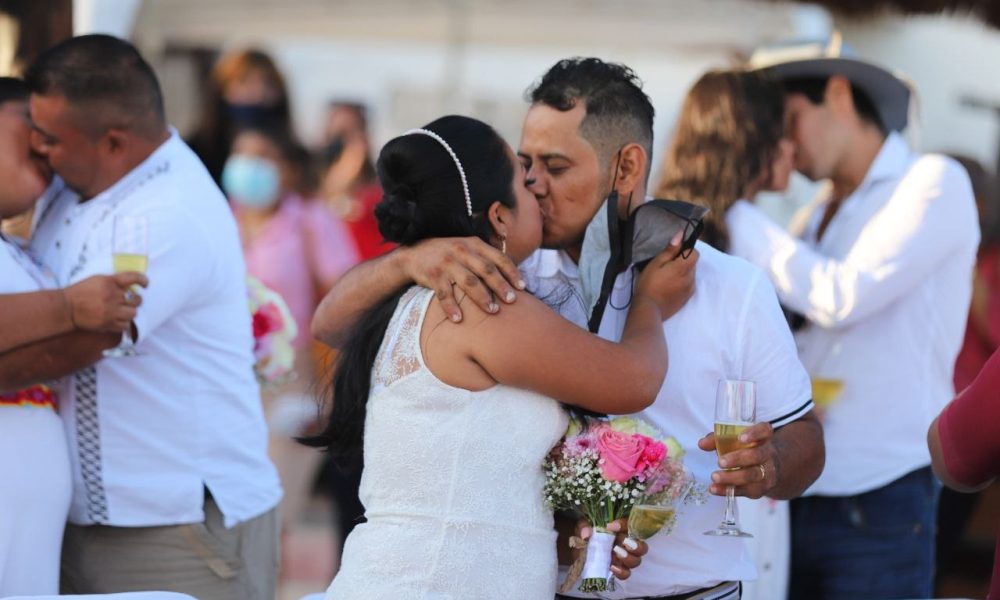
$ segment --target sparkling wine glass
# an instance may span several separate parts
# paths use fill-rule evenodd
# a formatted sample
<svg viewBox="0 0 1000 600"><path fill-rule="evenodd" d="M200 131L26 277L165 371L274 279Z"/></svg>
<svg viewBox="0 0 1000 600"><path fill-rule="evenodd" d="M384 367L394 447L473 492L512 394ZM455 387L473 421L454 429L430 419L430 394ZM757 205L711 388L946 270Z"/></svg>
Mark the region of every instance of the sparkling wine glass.
<svg viewBox="0 0 1000 600"><path fill-rule="evenodd" d="M636 501L629 513L628 520L628 538L645 541L662 531L669 534L676 522L677 509L685 502L694 484L688 483L681 491L676 499L657 497L659 494L648 495L644 494Z"/></svg>
<svg viewBox="0 0 1000 600"><path fill-rule="evenodd" d="M813 399L817 407L825 409L839 398L844 388L844 381L840 379L827 378L823 377L812 377L811 380Z"/></svg>
<svg viewBox="0 0 1000 600"><path fill-rule="evenodd" d="M129 272L146 273L148 261L148 219L144 216L121 215L114 217L112 237L112 260L114 273ZM122 333L122 339L118 346L105 350L103 354L107 357L116 357L137 356L130 329ZM130 289L127 294L135 293Z"/></svg>
<svg viewBox="0 0 1000 600"><path fill-rule="evenodd" d="M750 446L752 444L739 442L739 435L756 421L756 404L755 383L751 381L725 379L719 382L717 392L715 414L715 440L719 457ZM754 537L741 530L737 521L733 486L727 486L725 518L715 530L705 531L705 535L732 537Z"/></svg>

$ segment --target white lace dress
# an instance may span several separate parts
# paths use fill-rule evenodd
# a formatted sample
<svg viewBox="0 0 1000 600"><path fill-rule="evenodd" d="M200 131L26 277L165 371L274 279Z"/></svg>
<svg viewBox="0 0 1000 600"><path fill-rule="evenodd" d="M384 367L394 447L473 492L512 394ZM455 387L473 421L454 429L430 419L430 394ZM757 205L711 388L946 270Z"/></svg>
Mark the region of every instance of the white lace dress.
<svg viewBox="0 0 1000 600"><path fill-rule="evenodd" d="M551 600L555 593L557 568L553 517L542 498L544 457L564 433L568 421L564 409L554 400L532 392L501 385L480 392L449 386L435 377L424 364L419 342L421 326L433 292L416 286L403 296L389 325L374 366L364 434L364 469L360 491L367 522L356 527L346 541L341 568L325 595L328 600L483 600L490 599Z"/></svg>

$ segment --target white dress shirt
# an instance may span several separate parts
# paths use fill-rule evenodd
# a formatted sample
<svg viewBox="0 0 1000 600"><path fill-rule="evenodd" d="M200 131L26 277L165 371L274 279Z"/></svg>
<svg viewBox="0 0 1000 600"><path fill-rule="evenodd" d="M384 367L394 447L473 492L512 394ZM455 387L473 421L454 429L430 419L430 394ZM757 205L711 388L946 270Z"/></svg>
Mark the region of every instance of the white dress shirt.
<svg viewBox="0 0 1000 600"><path fill-rule="evenodd" d="M686 451L684 463L702 484L710 483L710 474L718 469L717 454L699 450L697 441L713 430L715 395L719 379L740 378L756 381L759 421L770 421L776 428L798 419L812 408L809 379L796 354L794 343L773 289L762 271L741 259L725 255L700 242L696 245L701 255L696 270L696 289L688 303L663 325L669 353L668 373L655 402L640 415L664 432L675 437ZM703 532L717 527L725 513L725 498L710 495L706 504L682 507L674 532L651 538L643 563L609 598L673 595L727 581L754 579L757 572L742 540L705 536ZM520 265L530 290L578 325L586 327L587 317L575 286L579 285L578 267L563 253L543 249ZM632 287L631 270L618 276L600 327L601 337L618 341L624 328ZM583 598L593 595L570 593Z"/></svg>
<svg viewBox="0 0 1000 600"><path fill-rule="evenodd" d="M223 513L227 528L257 516L276 506L282 495L276 472L267 455L267 435L256 381L253 373L252 336L245 280L245 270L236 225L225 199L195 155L175 133L149 157L110 188L84 203L57 179L38 207L32 249L66 286L94 274L111 273L112 228L115 215L142 215L148 217L149 288L142 290L143 302L134 321L138 331L137 350L142 356L102 359L96 366L96 420L99 427L97 482L81 471L93 462L93 452L80 443L78 410L73 375L64 379L59 392L74 465L74 497L69 521L85 525L97 522L117 526L159 526L203 521L204 487L208 488ZM106 505L106 517L94 517L93 504L96 497Z"/></svg>
<svg viewBox="0 0 1000 600"><path fill-rule="evenodd" d="M823 473L806 494L846 496L873 490L930 463L925 436L929 424L954 394L952 372L962 340L971 294L972 271L979 239L976 210L968 176L958 164L942 155L915 155L896 132L887 138L861 185L845 199L820 240L815 235L827 202L816 204L802 239L793 238L746 201L740 201L727 213L732 252L766 269L784 305L806 317L810 323L795 335L801 358L811 376L844 380L843 394L828 408L824 419L826 463Z"/></svg>

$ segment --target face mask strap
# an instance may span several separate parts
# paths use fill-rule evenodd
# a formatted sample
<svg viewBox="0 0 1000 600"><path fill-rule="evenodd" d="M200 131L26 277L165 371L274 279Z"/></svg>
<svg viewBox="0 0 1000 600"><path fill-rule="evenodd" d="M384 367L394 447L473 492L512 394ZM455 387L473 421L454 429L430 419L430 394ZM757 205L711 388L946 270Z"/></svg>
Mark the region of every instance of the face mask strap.
<svg viewBox="0 0 1000 600"><path fill-rule="evenodd" d="M593 333L597 333L616 278L627 263L622 262L624 258L623 229L627 229L627 223L621 220L618 213L618 206L619 196L616 186L617 177L620 165L621 153L621 148L618 152L612 184L612 188L606 199L606 205L610 250L610 256L602 277L601 290L588 323L589 330Z"/></svg>

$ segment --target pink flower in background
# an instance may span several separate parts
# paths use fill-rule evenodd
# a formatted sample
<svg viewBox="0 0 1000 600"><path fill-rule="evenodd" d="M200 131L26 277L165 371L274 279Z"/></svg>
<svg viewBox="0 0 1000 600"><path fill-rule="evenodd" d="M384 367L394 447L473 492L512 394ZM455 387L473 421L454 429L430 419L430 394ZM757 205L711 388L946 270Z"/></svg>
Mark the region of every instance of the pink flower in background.
<svg viewBox="0 0 1000 600"><path fill-rule="evenodd" d="M280 309L275 303L271 302L259 307L253 315L253 334L255 339L259 339L264 336L282 329L284 325L284 320Z"/></svg>
<svg viewBox="0 0 1000 600"><path fill-rule="evenodd" d="M649 439L644 436L633 434L625 434L609 428L603 428L597 432L597 443L601 458L601 470L605 478L615 482L624 483L641 472L640 462L646 445L644 440Z"/></svg>
<svg viewBox="0 0 1000 600"><path fill-rule="evenodd" d="M282 297L253 277L247 277L248 297L254 343L253 351L256 362L254 369L258 379L264 383L275 383L291 376L295 356L292 343L297 334L297 327Z"/></svg>

